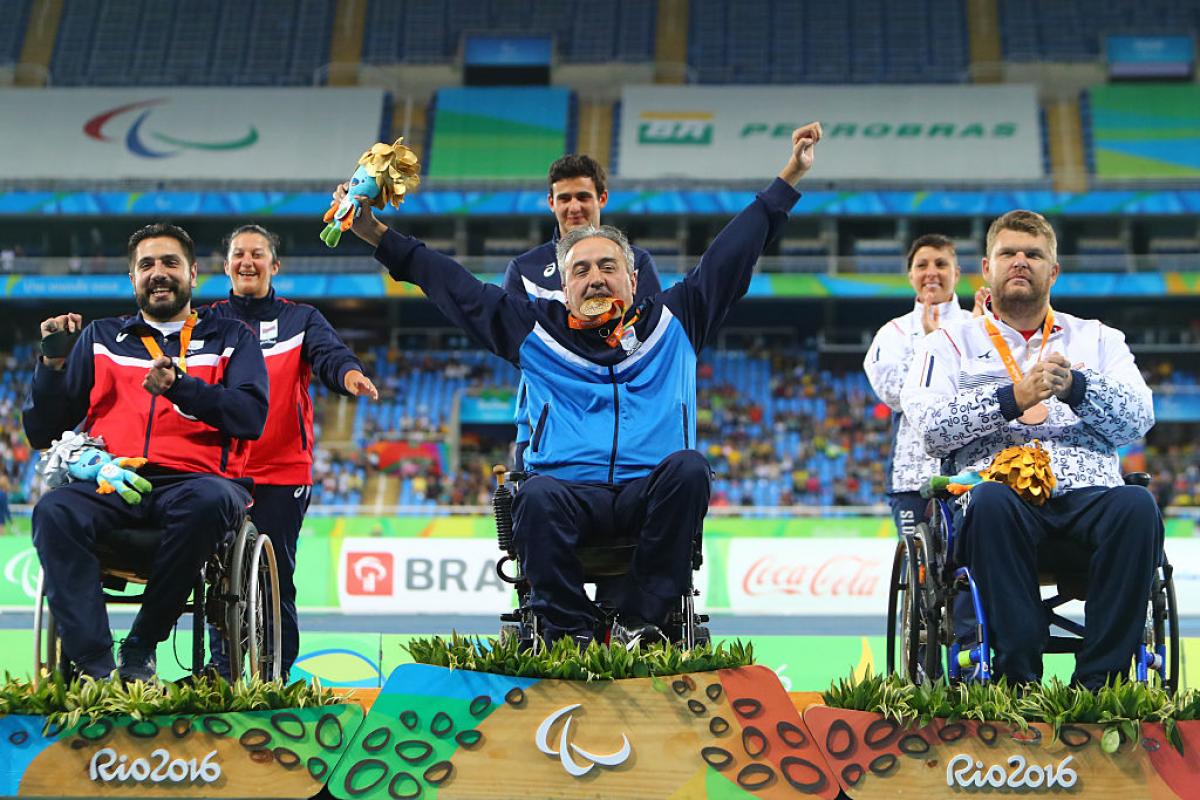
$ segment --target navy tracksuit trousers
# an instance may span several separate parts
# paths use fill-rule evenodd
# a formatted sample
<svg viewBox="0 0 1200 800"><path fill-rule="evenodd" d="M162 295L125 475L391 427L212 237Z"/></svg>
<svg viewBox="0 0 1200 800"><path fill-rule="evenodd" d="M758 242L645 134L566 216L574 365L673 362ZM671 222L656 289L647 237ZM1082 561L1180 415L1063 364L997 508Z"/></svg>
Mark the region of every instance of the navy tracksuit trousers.
<svg viewBox="0 0 1200 800"><path fill-rule="evenodd" d="M680 450L668 456L645 477L620 485L568 482L540 474L529 478L515 495L513 507L515 539L522 567L532 586L531 606L542 622L547 641L566 635L594 635L597 619L596 609L584 590L584 572L576 551L582 543L600 544L615 537L635 538L638 544L633 563L633 579L619 597L618 613L662 626L690 583L692 542L707 511L711 487L711 469L706 459L696 450Z"/></svg>
<svg viewBox="0 0 1200 800"><path fill-rule="evenodd" d="M902 540L905 535L915 532L917 524L926 521L929 501L921 497L920 493L916 491L907 491L903 492L892 492L887 495L898 537Z"/></svg>
<svg viewBox="0 0 1200 800"><path fill-rule="evenodd" d="M48 603L59 630L65 655L87 674L106 677L114 668L111 633L100 580L100 565L94 551L94 542L108 530L125 527L160 527L164 529L141 605L129 634L151 644L166 640L179 616L201 568L223 537L240 525L251 496L242 484L216 476L199 474L149 477L154 489L137 505L129 505L117 494L98 494L94 483L71 483L48 492L36 505L32 514L32 536L44 573Z"/></svg>
<svg viewBox="0 0 1200 800"><path fill-rule="evenodd" d="M1144 627L1153 573L1161 558L1164 532L1162 518L1152 495L1143 486L1085 487L1054 497L1039 507L1023 502L1013 490L1003 484L986 482L972 490L965 514L959 511L955 525L960 534L956 547L958 560L970 567L979 585L995 651L994 670L997 676L1006 676L1010 682L1040 681L1042 674L1042 655L1048 641L1048 624L1041 602L1036 569L1038 543L1047 538L1071 537L1095 549L1090 563L1088 597L1085 604L1085 642L1077 656L1074 680L1090 688L1097 688L1113 675L1127 673Z"/></svg>

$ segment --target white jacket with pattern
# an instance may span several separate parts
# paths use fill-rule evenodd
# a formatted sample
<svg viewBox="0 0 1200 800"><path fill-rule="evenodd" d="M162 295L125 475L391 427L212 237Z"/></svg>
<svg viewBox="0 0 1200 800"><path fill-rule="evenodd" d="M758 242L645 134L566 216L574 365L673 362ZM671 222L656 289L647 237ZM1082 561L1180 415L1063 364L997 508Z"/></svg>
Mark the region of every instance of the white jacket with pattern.
<svg viewBox="0 0 1200 800"><path fill-rule="evenodd" d="M919 433L929 456L952 459L955 470L983 469L1001 449L1039 439L1051 454L1052 469L1057 479L1055 495L1090 486L1118 486L1123 482L1116 448L1142 437L1154 424L1152 397L1121 332L1097 321L1057 312L1043 356L1057 351L1073 364L1073 384L1066 403L1053 396L1047 401L1049 417L1038 426L1020 423L1011 379L984 326L984 317L945 327L922 340L901 393L902 408ZM1043 341L1040 329L1027 342L1021 333L999 320L989 311L986 315L993 320L1023 373L1035 364Z"/></svg>

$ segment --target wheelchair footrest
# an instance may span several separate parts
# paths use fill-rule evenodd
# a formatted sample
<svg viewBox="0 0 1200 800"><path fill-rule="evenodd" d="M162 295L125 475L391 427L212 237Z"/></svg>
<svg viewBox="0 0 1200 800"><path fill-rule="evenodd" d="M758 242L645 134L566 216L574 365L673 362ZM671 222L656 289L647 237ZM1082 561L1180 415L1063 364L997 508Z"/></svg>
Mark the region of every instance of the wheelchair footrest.
<svg viewBox="0 0 1200 800"><path fill-rule="evenodd" d="M500 615L501 622L518 623L522 621L522 615L517 612L508 612Z"/></svg>

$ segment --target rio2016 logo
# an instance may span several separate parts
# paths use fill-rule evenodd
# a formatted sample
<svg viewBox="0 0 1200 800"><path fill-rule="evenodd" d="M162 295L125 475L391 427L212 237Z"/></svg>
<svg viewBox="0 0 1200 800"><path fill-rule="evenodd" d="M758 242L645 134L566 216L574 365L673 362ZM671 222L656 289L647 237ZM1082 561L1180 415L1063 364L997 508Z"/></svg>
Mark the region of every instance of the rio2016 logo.
<svg viewBox="0 0 1200 800"><path fill-rule="evenodd" d="M1052 764L1038 765L1028 763L1023 755L1012 755L1007 759L1008 770L997 764L987 765L967 754L958 754L948 762L946 769L946 786L967 789L971 788L1052 789L1059 787L1069 790L1077 784L1078 776L1076 770L1070 766L1074 756L1068 756L1056 766Z"/></svg>
<svg viewBox="0 0 1200 800"><path fill-rule="evenodd" d="M138 757L131 759L126 755L119 755L115 749L107 747L96 752L89 763L88 772L90 780L101 783L120 782L142 782L182 784L187 783L214 783L220 779L222 773L220 765L215 759L218 751L212 750L200 760L194 757L190 759L175 758L164 748L155 749L146 757Z"/></svg>
<svg viewBox="0 0 1200 800"><path fill-rule="evenodd" d="M129 126L125 135L125 144L128 150L134 154L146 158L165 158L175 156L187 150L214 151L229 151L250 147L258 141L259 135L257 129L251 124L249 131L238 138L225 141L196 141L179 138L157 131L143 129L155 108L168 102L168 98L157 98L123 105L103 112L91 118L84 124L83 131L87 136L98 141L107 142L116 141L105 129L109 122L115 118L140 111ZM153 140L153 145L146 140Z"/></svg>

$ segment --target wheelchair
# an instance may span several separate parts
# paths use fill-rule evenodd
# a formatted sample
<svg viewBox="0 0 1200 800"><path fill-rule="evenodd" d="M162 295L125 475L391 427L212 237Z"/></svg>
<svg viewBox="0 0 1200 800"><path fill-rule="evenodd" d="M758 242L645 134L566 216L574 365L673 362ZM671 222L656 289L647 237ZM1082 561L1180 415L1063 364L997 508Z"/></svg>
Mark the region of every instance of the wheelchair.
<svg viewBox="0 0 1200 800"><path fill-rule="evenodd" d="M889 595L886 640L888 674L899 672L914 682L937 679L944 673L950 682L970 681L987 682L992 679L992 661L986 618L977 585L969 569L954 562L955 532L953 528L952 495L927 483L920 491L931 504L931 517L898 543L893 560ZM1092 549L1074 540L1052 540L1039 545L1037 570L1039 586L1054 586L1057 592L1041 601L1052 630L1045 653L1078 653L1083 645L1084 625L1062 615L1057 609L1073 600L1086 600ZM1157 672L1165 689L1173 695L1179 688L1181 643L1172 568L1163 553L1154 575L1147 607L1144 633L1133 660L1134 679L1147 683L1150 672ZM964 592L974 610L974 633L967 644L956 638L954 611L957 594ZM1151 477L1146 473L1129 473L1124 478L1126 485L1148 486Z"/></svg>
<svg viewBox="0 0 1200 800"><path fill-rule="evenodd" d="M281 677L281 625L278 569L270 538L257 530L247 516L237 530L229 533L202 567L193 584L191 595L183 610L192 614L191 675L198 676L204 671L206 623L211 622L222 638L235 678L246 674L269 681ZM111 604L140 605L142 594L123 594L128 584L146 584L162 533L162 528L115 528L96 540L96 553L100 561L105 602ZM64 658L53 615L46 602L43 574L38 581L34 615L34 682L39 680L43 670L73 673L72 665Z"/></svg>
<svg viewBox="0 0 1200 800"><path fill-rule="evenodd" d="M494 568L500 580L513 586L517 596L517 608L501 615L500 639L503 643L515 637L521 650L540 648L542 644L537 617L530 606L531 586L521 569L513 535L512 506L514 493L529 476L524 472L507 470L502 464L493 468L497 483L492 500L498 543L501 555ZM601 545L583 545L576 551L584 568L584 583L629 575L638 544L634 538L618 538ZM700 592L690 582L663 630L668 640L686 649L711 644L711 635L707 625L710 616L695 611L695 599ZM601 641L608 644L617 611L598 601L597 608L603 634ZM701 529L692 537L691 564L693 574L703 563L702 534Z"/></svg>

